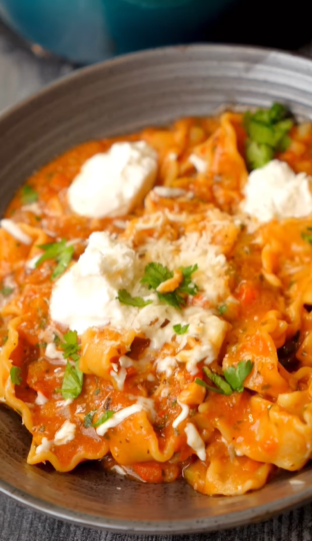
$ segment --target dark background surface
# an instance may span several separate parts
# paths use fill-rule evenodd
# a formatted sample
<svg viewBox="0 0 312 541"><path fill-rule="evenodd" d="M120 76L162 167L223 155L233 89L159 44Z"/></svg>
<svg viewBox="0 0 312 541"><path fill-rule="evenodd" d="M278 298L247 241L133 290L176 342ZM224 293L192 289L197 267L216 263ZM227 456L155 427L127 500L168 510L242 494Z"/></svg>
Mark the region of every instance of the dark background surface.
<svg viewBox="0 0 312 541"><path fill-rule="evenodd" d="M188 536L189 535L178 536L174 535L164 536L136 536L124 534L114 534L71 525L34 512L14 502L5 496L0 494L0 541L158 541L202 541L206 540L213 541L312 541L312 505L300 509L280 516L263 524L248 526L228 531Z"/></svg>

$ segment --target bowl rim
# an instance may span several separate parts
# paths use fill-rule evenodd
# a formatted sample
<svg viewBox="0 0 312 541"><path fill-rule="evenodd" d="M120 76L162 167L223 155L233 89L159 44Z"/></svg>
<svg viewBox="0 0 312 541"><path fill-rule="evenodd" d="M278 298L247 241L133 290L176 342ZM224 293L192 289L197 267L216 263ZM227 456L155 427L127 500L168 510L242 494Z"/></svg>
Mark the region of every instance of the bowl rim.
<svg viewBox="0 0 312 541"><path fill-rule="evenodd" d="M44 513L52 518L65 521L78 526L99 529L116 533L149 534L159 535L164 534L181 534L207 532L232 528L252 523L263 522L279 514L296 508L307 503L312 500L312 485L303 491L276 500L270 503L270 507L265 503L248 510L238 511L222 516L223 520L221 524L218 516L212 520L209 516L199 519L192 519L181 522L175 520L158 522L142 521L132 521L120 519L110 519L103 516L94 516L83 513L77 513L73 510L49 503L20 489L15 488L0 477L0 492L31 509L37 512ZM292 59L301 63L302 69L306 66L312 67L312 59L293 51L287 52L273 48L259 47L230 44L218 44L200 43L195 44L160 47L123 55L87 66L79 68L68 74L64 75L37 92L13 106L4 109L0 114L0 126L13 116L20 113L27 107L35 104L38 99L42 98L55 90L61 89L71 82L85 77L92 73L97 73L116 66L126 64L134 60L158 58L169 52L181 51L182 55L184 51L205 52L228 52L232 56L234 51L238 54L246 54L252 56L258 54L274 54L277 59L288 61Z"/></svg>
<svg viewBox="0 0 312 541"><path fill-rule="evenodd" d="M238 53L247 53L251 55L265 53L273 53L278 57L286 60L291 58L307 65L312 65L312 58L303 55L295 51L285 51L275 48L255 46L247 46L236 44L224 43L218 44L200 43L194 44L187 44L159 47L125 54L118 56L86 66L81 66L68 73L62 75L54 81L50 82L41 89L15 104L4 108L0 113L0 123L4 122L12 115L17 113L52 91L60 88L68 83L80 78L91 73L96 73L100 71L104 68L114 67L120 64L124 64L130 61L142 58L144 59L162 56L167 52L176 51L181 51L181 55L185 51L205 51L205 50L230 52L234 50Z"/></svg>

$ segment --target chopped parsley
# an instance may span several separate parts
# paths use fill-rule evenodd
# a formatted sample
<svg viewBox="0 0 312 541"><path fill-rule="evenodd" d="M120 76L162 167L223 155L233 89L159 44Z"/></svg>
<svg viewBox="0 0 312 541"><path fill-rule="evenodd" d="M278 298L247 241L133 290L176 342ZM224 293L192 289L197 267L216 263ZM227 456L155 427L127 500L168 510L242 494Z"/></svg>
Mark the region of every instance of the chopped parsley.
<svg viewBox="0 0 312 541"><path fill-rule="evenodd" d="M173 326L173 329L177 335L182 335L187 333L189 326L189 324L183 326L180 324L178 324Z"/></svg>
<svg viewBox="0 0 312 541"><path fill-rule="evenodd" d="M251 360L245 361L240 361L236 367L231 366L224 371L224 376L226 380L233 390L242 393L244 389L244 382L251 372L253 367Z"/></svg>
<svg viewBox="0 0 312 541"><path fill-rule="evenodd" d="M10 370L10 376L11 382L15 385L21 385L22 381L21 373L21 369L20 367L12 366L12 368Z"/></svg>
<svg viewBox="0 0 312 541"><path fill-rule="evenodd" d="M72 366L68 360L67 362L61 390L56 391L61 393L64 399L74 399L78 397L81 393L83 384L83 372L78 368L79 361L75 361L75 366Z"/></svg>
<svg viewBox="0 0 312 541"><path fill-rule="evenodd" d="M244 389L244 382L245 380L251 372L254 364L249 360L245 361L240 361L236 367L230 367L224 371L224 377L221 376L213 372L208 368L204 366L203 370L206 376L214 383L216 387L209 386L206 382L199 378L194 379L196 383L204 387L208 390L221 394L229 396L234 392L242 393Z"/></svg>
<svg viewBox="0 0 312 541"><path fill-rule="evenodd" d="M214 383L216 387L209 386L207 383L199 378L194 379L196 383L204 387L208 390L215 392L219 394L227 395L231 395L233 391L232 390L230 385L225 381L223 377L213 372L205 366L203 370L206 376Z"/></svg>
<svg viewBox="0 0 312 541"><path fill-rule="evenodd" d="M96 396L100 393L100 389L98 387L94 392L94 396Z"/></svg>
<svg viewBox="0 0 312 541"><path fill-rule="evenodd" d="M74 251L74 247L71 245L67 245L67 241L64 239L59 242L46 244L37 246L45 252L39 259L36 263L36 269L43 263L48 260L54 260L58 263L54 270L51 277L53 281L60 276L66 269L70 263L73 257Z"/></svg>
<svg viewBox="0 0 312 541"><path fill-rule="evenodd" d="M142 308L152 303L152 301L151 300L145 301L143 298L139 297L132 297L130 293L127 290L123 289L118 291L118 296L116 297L119 301L119 302L123 304L140 308Z"/></svg>
<svg viewBox="0 0 312 541"><path fill-rule="evenodd" d="M14 289L10 287L3 287L1 290L1 294L6 297L7 296L11 295L13 293Z"/></svg>
<svg viewBox="0 0 312 541"><path fill-rule="evenodd" d="M311 244L312 244L312 227L307 227L306 231L301 234L302 239L306 241Z"/></svg>
<svg viewBox="0 0 312 541"><path fill-rule="evenodd" d="M222 316L227 312L228 308L229 307L225 304L218 306L218 313L221 317Z"/></svg>
<svg viewBox="0 0 312 541"><path fill-rule="evenodd" d="M78 338L77 331L68 331L64 336L64 342L59 341L54 343L57 343L63 351L63 355L65 359L72 358L75 362L79 360L80 357L78 353L80 349L80 345L78 342Z"/></svg>
<svg viewBox="0 0 312 541"><path fill-rule="evenodd" d="M174 291L166 293L157 293L159 300L176 308L181 309L186 303L186 296L189 295L194 296L198 293L198 288L192 281L192 274L199 269L197 264L187 267L180 267L183 277L182 283ZM146 284L149 289L153 289L156 291L160 284L174 277L174 273L160 263L150 262L145 268L144 274L141 280L141 283Z"/></svg>
<svg viewBox="0 0 312 541"><path fill-rule="evenodd" d="M96 428L100 426L106 422L112 417L113 417L114 413L114 412L109 410L104 413L104 414L97 422L93 424L93 427Z"/></svg>
<svg viewBox="0 0 312 541"><path fill-rule="evenodd" d="M27 205L38 201L38 194L30 185L26 185L22 188L21 193L21 200L23 205Z"/></svg>
<svg viewBox="0 0 312 541"><path fill-rule="evenodd" d="M174 274L168 268L159 263L152 262L148 264L145 268L144 274L141 280L141 283L146 284L149 289L154 289L156 290L159 285L164 282L172 278Z"/></svg>
<svg viewBox="0 0 312 541"><path fill-rule="evenodd" d="M248 164L251 169L255 169L263 166L274 158L274 152L284 152L288 147L291 141L288 134L293 125L293 121L287 108L283 105L278 103L274 103L271 108L267 110L259 109L254 113L247 111L244 116L244 123L248 136L246 143L246 156Z"/></svg>
<svg viewBox="0 0 312 541"><path fill-rule="evenodd" d="M92 426L92 422L96 412L96 410L94 410L90 412L85 416L83 424L85 428L88 428Z"/></svg>
<svg viewBox="0 0 312 541"><path fill-rule="evenodd" d="M78 336L76 331L68 331L64 336L64 342L57 340L57 344L63 351L63 357L68 360L66 367L63 380L62 387L59 391L62 395L64 399L75 399L81 394L83 383L83 373L79 368L79 364L80 354L79 356L80 345L78 342ZM73 367L68 359L72 359L75 363Z"/></svg>

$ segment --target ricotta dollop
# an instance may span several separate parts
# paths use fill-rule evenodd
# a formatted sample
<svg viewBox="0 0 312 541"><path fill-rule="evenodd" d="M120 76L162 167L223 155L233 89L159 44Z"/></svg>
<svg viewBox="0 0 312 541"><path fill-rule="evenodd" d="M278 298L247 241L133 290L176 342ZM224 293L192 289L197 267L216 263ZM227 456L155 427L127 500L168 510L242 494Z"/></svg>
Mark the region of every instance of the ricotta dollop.
<svg viewBox="0 0 312 541"><path fill-rule="evenodd" d="M157 171L157 152L144 141L130 142L125 142L113 144L108 152L96 154L84 163L79 174L74 179L68 190L68 198L71 209L78 214L87 217L101 218L107 216L112 217L128 213L138 204L153 186Z"/></svg>
<svg viewBox="0 0 312 541"><path fill-rule="evenodd" d="M255 170L250 173L247 183L243 191L245 198L241 205L241 210L246 213L256 218L259 222L263 223L268 222L274 219L299 218L307 216L312 213L312 184L311 180L306 173L301 173L297 174L291 169L287 163L277 160L273 160L263 167Z"/></svg>

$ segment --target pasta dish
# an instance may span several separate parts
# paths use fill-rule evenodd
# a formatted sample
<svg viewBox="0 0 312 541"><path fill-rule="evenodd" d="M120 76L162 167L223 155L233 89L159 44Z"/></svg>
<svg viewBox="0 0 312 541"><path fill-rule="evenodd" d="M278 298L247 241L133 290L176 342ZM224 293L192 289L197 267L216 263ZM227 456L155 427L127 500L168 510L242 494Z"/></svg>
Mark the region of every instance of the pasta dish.
<svg viewBox="0 0 312 541"><path fill-rule="evenodd" d="M38 171L18 190L1 220L0 237L0 401L17 412L33 438L27 461L32 465L49 462L60 472L69 472L85 460L101 460L104 468L146 483L167 483L182 477L196 490L207 495L239 495L262 487L281 470L298 471L312 458L312 124L296 122L287 107L276 103L270 108L237 113L227 111L216 117L180 119L168 127L143 129L140 133L86 143L71 149Z"/></svg>

